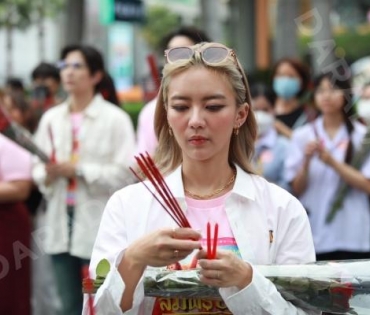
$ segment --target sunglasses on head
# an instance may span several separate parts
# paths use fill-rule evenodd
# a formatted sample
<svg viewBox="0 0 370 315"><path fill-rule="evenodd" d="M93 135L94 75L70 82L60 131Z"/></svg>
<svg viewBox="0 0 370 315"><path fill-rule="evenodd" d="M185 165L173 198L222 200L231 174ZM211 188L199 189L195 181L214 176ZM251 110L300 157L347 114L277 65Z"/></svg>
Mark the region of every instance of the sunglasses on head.
<svg viewBox="0 0 370 315"><path fill-rule="evenodd" d="M193 58L195 51L199 53L202 59L205 64L211 66L215 66L223 62L230 56L232 57L238 69L242 76L242 80L245 87L247 94L247 84L245 76L238 61L234 50L220 44L205 44L201 46L196 48L190 47L177 47L165 50L164 56L169 64L175 63L182 60L189 60ZM245 100L249 99L246 96Z"/></svg>

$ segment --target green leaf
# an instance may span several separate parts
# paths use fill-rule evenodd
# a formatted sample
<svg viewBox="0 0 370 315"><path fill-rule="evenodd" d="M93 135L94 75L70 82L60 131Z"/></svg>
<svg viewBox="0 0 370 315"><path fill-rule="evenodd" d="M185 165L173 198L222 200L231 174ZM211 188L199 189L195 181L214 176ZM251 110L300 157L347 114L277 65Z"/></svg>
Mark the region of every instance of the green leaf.
<svg viewBox="0 0 370 315"><path fill-rule="evenodd" d="M109 272L110 270L110 264L108 260L106 259L102 259L98 264L96 268L96 273L97 277L105 278Z"/></svg>

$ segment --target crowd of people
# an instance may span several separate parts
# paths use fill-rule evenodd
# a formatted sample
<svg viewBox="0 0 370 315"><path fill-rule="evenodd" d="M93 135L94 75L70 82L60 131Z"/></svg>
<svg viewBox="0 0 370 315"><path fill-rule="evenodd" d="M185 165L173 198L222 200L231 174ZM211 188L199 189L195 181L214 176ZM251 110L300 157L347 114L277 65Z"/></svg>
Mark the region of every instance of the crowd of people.
<svg viewBox="0 0 370 315"><path fill-rule="evenodd" d="M281 59L272 68L270 82L249 82L233 49L214 42L203 32L192 27L184 27L170 33L163 41L165 57L160 91L155 99L142 108L136 134L131 119L121 107L111 78L105 68L102 54L92 46L73 45L63 48L57 65L42 63L33 70L31 92L27 92L19 79L8 79L0 96L0 106L6 115L32 137L34 142L50 158L47 164L0 133L0 289L0 310L6 314L42 314L78 315L83 309L82 272L89 265L93 277L97 263L105 257L113 267L96 302L97 314L117 314L127 312L161 315L160 301L142 297L142 275L147 266L168 266L175 263L187 265L196 253L203 283L219 287L221 296L228 310L234 314L312 314L285 301L271 283L253 267L257 264L289 264L315 261L370 258L370 160L367 152L370 117L370 83L364 85L361 95L354 96L350 78L339 77L335 68L314 78L308 66L294 57ZM192 228L177 227L140 183L135 183L129 167L135 165L134 155L146 152L152 155L175 196L181 203ZM204 251L207 220L220 222L218 258L209 262Z"/></svg>

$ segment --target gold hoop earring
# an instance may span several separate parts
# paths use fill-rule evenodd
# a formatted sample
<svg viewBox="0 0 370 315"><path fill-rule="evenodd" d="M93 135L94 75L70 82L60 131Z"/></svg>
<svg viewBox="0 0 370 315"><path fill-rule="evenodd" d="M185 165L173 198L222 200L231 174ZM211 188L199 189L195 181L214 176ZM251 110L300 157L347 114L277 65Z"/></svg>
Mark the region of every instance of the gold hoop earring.
<svg viewBox="0 0 370 315"><path fill-rule="evenodd" d="M171 127L169 127L168 131L170 136L172 137L173 136L173 132Z"/></svg>

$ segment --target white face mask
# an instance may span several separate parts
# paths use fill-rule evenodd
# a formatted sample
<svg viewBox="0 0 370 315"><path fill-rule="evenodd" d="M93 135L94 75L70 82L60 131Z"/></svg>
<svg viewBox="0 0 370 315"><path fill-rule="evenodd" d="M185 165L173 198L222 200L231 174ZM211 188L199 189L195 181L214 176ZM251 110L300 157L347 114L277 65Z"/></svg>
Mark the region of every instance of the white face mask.
<svg viewBox="0 0 370 315"><path fill-rule="evenodd" d="M256 110L258 111L254 111L254 114L257 122L258 128L258 136L260 136L264 134L273 126L274 122L274 116L271 114L264 111Z"/></svg>
<svg viewBox="0 0 370 315"><path fill-rule="evenodd" d="M364 119L367 124L370 125L370 99L362 99L364 100L359 100L357 106L357 111L359 116Z"/></svg>

